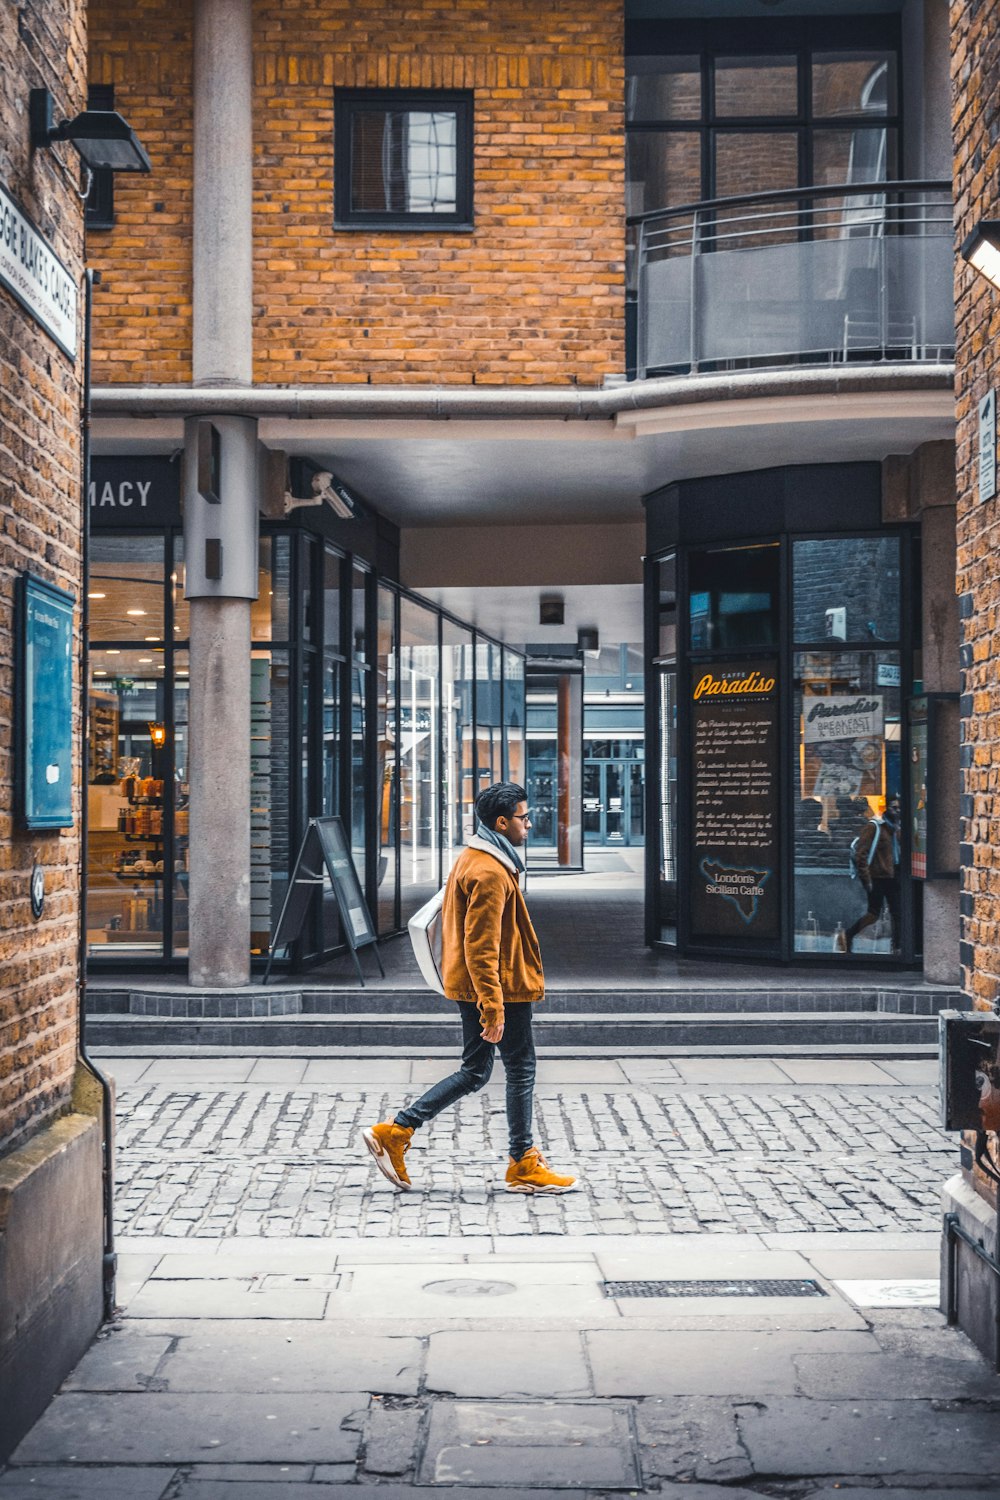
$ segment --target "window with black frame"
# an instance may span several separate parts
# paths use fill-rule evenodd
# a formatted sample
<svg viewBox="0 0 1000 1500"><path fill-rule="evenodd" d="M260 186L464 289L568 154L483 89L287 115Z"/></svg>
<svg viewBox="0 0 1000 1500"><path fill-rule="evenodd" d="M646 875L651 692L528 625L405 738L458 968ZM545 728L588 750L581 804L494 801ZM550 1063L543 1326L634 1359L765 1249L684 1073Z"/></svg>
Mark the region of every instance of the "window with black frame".
<svg viewBox="0 0 1000 1500"><path fill-rule="evenodd" d="M473 95L468 91L365 90L337 89L335 97L335 225L339 228L471 228L473 215Z"/></svg>

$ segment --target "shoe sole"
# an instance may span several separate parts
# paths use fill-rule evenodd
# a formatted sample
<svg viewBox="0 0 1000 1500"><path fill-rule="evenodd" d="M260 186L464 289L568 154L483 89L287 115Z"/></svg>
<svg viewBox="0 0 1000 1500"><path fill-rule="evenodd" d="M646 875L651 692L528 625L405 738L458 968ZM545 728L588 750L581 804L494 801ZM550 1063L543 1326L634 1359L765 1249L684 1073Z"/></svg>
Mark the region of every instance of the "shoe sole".
<svg viewBox="0 0 1000 1500"><path fill-rule="evenodd" d="M409 1191L412 1185L398 1176L389 1157L370 1128L362 1130L362 1139L381 1173L401 1191Z"/></svg>
<svg viewBox="0 0 1000 1500"><path fill-rule="evenodd" d="M576 1183L565 1186L551 1186L517 1185L505 1184L506 1192L528 1195L538 1194L549 1195L555 1195L573 1191L576 1187Z"/></svg>

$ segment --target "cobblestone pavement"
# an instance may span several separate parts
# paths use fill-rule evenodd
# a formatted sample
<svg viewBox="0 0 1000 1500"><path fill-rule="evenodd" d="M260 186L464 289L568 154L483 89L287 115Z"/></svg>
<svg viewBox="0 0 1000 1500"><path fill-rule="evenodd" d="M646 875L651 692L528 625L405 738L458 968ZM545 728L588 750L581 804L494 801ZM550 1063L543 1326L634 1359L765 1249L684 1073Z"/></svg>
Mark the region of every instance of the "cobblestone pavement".
<svg viewBox="0 0 1000 1500"><path fill-rule="evenodd" d="M933 1092L926 1087L748 1088L739 1092L709 1088L579 1086L541 1089L536 1097L536 1134L554 1165L577 1172L583 1189L565 1196L533 1199L503 1193L507 1133L502 1090L491 1086L416 1134L408 1163L415 1191L401 1196L377 1173L360 1143L360 1128L398 1108L417 1088L188 1086L142 1083L120 1090L117 1159L119 1232L132 1236L421 1237L476 1235L570 1235L827 1230L937 1230L939 1186L955 1162L956 1144L938 1129Z"/></svg>

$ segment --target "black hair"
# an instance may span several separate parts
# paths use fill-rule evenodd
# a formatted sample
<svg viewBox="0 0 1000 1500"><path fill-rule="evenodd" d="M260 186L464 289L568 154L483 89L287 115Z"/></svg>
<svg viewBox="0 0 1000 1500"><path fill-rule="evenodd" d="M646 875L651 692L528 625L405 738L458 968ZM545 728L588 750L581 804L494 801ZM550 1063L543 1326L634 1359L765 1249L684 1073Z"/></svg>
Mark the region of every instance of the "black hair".
<svg viewBox="0 0 1000 1500"><path fill-rule="evenodd" d="M508 819L512 817L519 803L527 802L527 793L524 787L512 782L498 782L482 790L475 799L475 813L478 821L484 824L490 831L495 830L496 819L502 815Z"/></svg>

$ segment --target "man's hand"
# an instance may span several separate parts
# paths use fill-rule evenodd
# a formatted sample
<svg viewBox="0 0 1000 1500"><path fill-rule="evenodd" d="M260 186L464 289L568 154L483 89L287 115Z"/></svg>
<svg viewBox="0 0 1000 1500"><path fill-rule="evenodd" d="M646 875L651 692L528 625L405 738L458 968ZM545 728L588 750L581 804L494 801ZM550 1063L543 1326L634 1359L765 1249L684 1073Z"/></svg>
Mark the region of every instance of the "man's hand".
<svg viewBox="0 0 1000 1500"><path fill-rule="evenodd" d="M481 1032L482 1039L490 1043L496 1044L501 1041L504 1030L504 1023L501 1022L491 1026L483 1026Z"/></svg>

